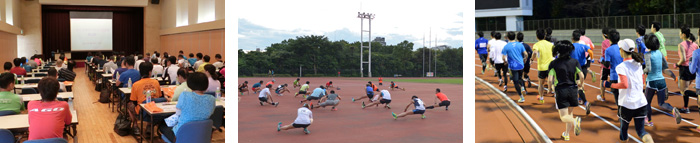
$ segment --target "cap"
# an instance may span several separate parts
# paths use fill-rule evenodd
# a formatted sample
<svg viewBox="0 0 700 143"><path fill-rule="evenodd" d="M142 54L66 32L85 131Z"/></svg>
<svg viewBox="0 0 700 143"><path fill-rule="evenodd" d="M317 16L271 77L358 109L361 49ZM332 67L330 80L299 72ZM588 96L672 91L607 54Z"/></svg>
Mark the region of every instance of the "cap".
<svg viewBox="0 0 700 143"><path fill-rule="evenodd" d="M618 44L619 48L626 52L635 52L635 48L636 46L634 41L630 39L625 39L618 42Z"/></svg>

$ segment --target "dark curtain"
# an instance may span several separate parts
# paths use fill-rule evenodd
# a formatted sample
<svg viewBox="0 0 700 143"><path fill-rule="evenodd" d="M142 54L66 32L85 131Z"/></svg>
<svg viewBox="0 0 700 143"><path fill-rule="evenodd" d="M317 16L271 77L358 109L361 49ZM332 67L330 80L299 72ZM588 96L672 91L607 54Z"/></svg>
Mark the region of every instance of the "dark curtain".
<svg viewBox="0 0 700 143"><path fill-rule="evenodd" d="M132 54L138 52L143 54L144 15L142 7L112 7L90 6L73 6L51 5L42 5L42 24L43 52L44 58L50 58L53 56L52 51L66 52L70 52L72 59L85 59L87 52L71 52L70 41L70 21L69 12L72 11L109 12L113 12L113 52L124 52L128 54ZM107 56L111 55L112 51L102 51Z"/></svg>

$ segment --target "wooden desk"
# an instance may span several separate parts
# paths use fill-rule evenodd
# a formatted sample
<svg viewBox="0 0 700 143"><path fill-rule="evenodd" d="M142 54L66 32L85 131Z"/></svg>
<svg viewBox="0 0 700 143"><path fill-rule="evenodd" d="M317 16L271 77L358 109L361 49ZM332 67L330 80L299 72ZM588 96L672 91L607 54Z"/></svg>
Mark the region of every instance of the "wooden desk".
<svg viewBox="0 0 700 143"><path fill-rule="evenodd" d="M22 94L24 95L19 95L22 99L24 101L41 100L42 98L40 94ZM57 96L57 98L61 98L65 99L69 98L73 98L74 96L73 92L59 92Z"/></svg>

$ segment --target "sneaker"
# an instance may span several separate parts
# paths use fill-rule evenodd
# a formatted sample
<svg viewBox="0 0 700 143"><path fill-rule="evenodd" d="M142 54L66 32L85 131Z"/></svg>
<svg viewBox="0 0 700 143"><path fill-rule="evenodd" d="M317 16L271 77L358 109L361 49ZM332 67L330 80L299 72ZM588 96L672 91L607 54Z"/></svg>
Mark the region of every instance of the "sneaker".
<svg viewBox="0 0 700 143"><path fill-rule="evenodd" d="M686 114L690 113L689 109L687 108L681 108L683 109L679 109L680 113L682 113Z"/></svg>
<svg viewBox="0 0 700 143"><path fill-rule="evenodd" d="M581 133L581 129L580 122L581 124L581 119L580 117L576 117L576 121L574 129L575 135L577 136Z"/></svg>
<svg viewBox="0 0 700 143"><path fill-rule="evenodd" d="M504 86L504 88L503 92L507 92L507 86Z"/></svg>
<svg viewBox="0 0 700 143"><path fill-rule="evenodd" d="M517 102L520 103L522 103L526 100L524 98L520 98Z"/></svg>
<svg viewBox="0 0 700 143"><path fill-rule="evenodd" d="M397 119L397 115L393 112L392 111L392 115L395 120Z"/></svg>
<svg viewBox="0 0 700 143"><path fill-rule="evenodd" d="M676 108L674 107L672 111L672 113L674 117L677 124L680 124L682 117L681 119L680 111Z"/></svg>
<svg viewBox="0 0 700 143"><path fill-rule="evenodd" d="M653 122L651 122L647 119L649 118L647 118L646 117L644 121L646 126L651 126L649 127L653 126Z"/></svg>
<svg viewBox="0 0 700 143"><path fill-rule="evenodd" d="M389 109L390 109L392 108L388 105L384 106Z"/></svg>
<svg viewBox="0 0 700 143"><path fill-rule="evenodd" d="M364 109L366 107L364 101L362 103L362 109Z"/></svg>
<svg viewBox="0 0 700 143"><path fill-rule="evenodd" d="M564 141L569 141L570 140L570 136L566 135L565 136L565 132L564 134L563 132L561 136Z"/></svg>
<svg viewBox="0 0 700 143"><path fill-rule="evenodd" d="M274 106L275 105L276 108L279 104L279 102L275 102Z"/></svg>
<svg viewBox="0 0 700 143"><path fill-rule="evenodd" d="M355 102L354 96L351 100L353 101L351 102Z"/></svg>
<svg viewBox="0 0 700 143"><path fill-rule="evenodd" d="M504 82L503 81L502 79L499 79L499 86L502 86Z"/></svg>
<svg viewBox="0 0 700 143"><path fill-rule="evenodd" d="M585 102L586 115L589 115L591 111L590 108L590 103L589 102Z"/></svg>
<svg viewBox="0 0 700 143"><path fill-rule="evenodd" d="M263 106L263 102L261 101L259 102L261 106Z"/></svg>
<svg viewBox="0 0 700 143"><path fill-rule="evenodd" d="M485 74L483 69L481 72L482 75Z"/></svg>
<svg viewBox="0 0 700 143"><path fill-rule="evenodd" d="M306 128L304 128L304 133L306 134L310 134L310 131Z"/></svg>
<svg viewBox="0 0 700 143"><path fill-rule="evenodd" d="M279 122L277 126L277 131L279 132L281 130L281 126L282 122Z"/></svg>
<svg viewBox="0 0 700 143"><path fill-rule="evenodd" d="M539 96L538 99L541 104L544 104L545 103L544 98L544 96Z"/></svg>
<svg viewBox="0 0 700 143"><path fill-rule="evenodd" d="M605 98L603 96L599 95L597 95L596 99L599 101L605 102Z"/></svg>
<svg viewBox="0 0 700 143"><path fill-rule="evenodd" d="M421 119L425 119L426 117L423 113L421 116Z"/></svg>
<svg viewBox="0 0 700 143"><path fill-rule="evenodd" d="M578 104L581 105L583 104L583 100L580 99L582 98L578 98Z"/></svg>
<svg viewBox="0 0 700 143"><path fill-rule="evenodd" d="M594 82L598 81L596 79L596 73L594 71L590 70L589 70L591 74L592 80L592 82L596 83Z"/></svg>

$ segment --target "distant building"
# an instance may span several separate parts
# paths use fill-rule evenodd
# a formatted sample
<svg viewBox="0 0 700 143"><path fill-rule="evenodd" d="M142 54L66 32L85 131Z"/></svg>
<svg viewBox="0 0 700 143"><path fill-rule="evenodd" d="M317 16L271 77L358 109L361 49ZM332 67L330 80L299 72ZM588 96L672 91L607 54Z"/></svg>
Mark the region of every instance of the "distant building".
<svg viewBox="0 0 700 143"><path fill-rule="evenodd" d="M259 52L260 52L260 48L256 48L256 51Z"/></svg>
<svg viewBox="0 0 700 143"><path fill-rule="evenodd" d="M447 45L440 45L438 46L430 48L433 49L440 50L441 51L446 49L450 49L451 47Z"/></svg>
<svg viewBox="0 0 700 143"><path fill-rule="evenodd" d="M489 31L493 30L500 31L520 31L524 30L523 16L532 16L533 10L533 0L476 0L475 3L475 19L476 17L475 29L478 31Z"/></svg>
<svg viewBox="0 0 700 143"><path fill-rule="evenodd" d="M375 37L375 39L371 42L377 42L381 44L382 46L386 46L385 38L383 37Z"/></svg>

